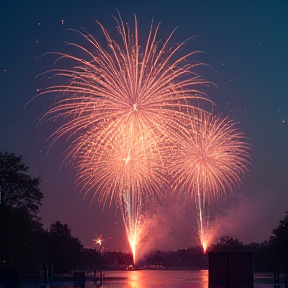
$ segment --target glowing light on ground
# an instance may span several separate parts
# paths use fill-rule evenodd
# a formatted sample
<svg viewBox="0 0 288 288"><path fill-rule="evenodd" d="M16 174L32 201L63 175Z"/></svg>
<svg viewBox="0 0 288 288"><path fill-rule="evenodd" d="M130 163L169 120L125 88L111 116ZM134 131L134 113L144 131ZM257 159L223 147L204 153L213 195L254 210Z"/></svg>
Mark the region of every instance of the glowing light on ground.
<svg viewBox="0 0 288 288"><path fill-rule="evenodd" d="M52 85L44 90L40 90L38 95L49 94L57 94L55 105L42 118L54 121L63 120L50 139L53 145L59 138L65 138L69 144L66 154L66 159L77 170L77 183L85 194L92 193L92 200L97 199L101 204L116 202L121 209L131 249L135 258L139 236L139 219L144 202L160 194L167 184L165 160L174 143L179 143L187 135L185 124L198 107L201 101L207 102L207 97L197 89L198 85L206 82L193 72L193 68L201 64L190 64L187 59L196 52L177 57L177 53L184 43L168 48L168 44L174 31L168 37L164 42L157 41L158 25L153 29L152 24L145 44L140 46L138 35L138 22L135 15L134 29L130 29L118 16L117 29L121 41L114 40L104 27L98 23L108 43L104 47L90 34L77 31L87 41L86 46L70 43L75 48L80 50L82 57L60 53L51 53L59 56L56 65L68 59L68 67L74 62L74 68L57 68L42 74L57 77L67 84Z"/></svg>
<svg viewBox="0 0 288 288"><path fill-rule="evenodd" d="M204 240L202 240L201 245L202 245L204 254L206 253L207 247L207 242Z"/></svg>

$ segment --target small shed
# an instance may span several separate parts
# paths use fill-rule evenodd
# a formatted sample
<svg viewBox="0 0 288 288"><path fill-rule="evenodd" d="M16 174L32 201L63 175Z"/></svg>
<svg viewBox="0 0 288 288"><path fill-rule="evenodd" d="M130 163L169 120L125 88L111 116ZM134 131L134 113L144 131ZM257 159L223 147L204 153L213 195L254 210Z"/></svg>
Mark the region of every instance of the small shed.
<svg viewBox="0 0 288 288"><path fill-rule="evenodd" d="M253 252L208 252L209 269L209 288L246 288L252 288L254 280L253 261Z"/></svg>

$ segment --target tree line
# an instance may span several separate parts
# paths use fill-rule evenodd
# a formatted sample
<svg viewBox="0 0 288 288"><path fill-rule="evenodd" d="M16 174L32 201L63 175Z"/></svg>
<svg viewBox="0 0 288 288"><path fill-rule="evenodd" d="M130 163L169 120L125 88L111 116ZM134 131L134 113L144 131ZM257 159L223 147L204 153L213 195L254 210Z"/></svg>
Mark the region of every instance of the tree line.
<svg viewBox="0 0 288 288"><path fill-rule="evenodd" d="M30 178L28 168L23 162L21 156L6 152L0 152L0 282L2 276L9 271L37 272L42 265L53 265L54 274L68 272L78 267L103 267L107 269L127 266L133 264L132 255L120 252L106 252L102 255L94 249L84 248L80 240L72 235L68 225L57 221L51 224L50 229L44 229L39 216L40 207L44 196L39 187L41 178ZM242 252L249 251L254 251L254 266L257 271L288 271L288 217L287 212L280 221L279 226L273 229L271 238L261 243L244 244L238 240L227 236L220 238L218 242L210 247L207 251L238 251ZM192 247L175 251L152 251L144 256L139 262L142 267L153 268L207 268L207 254L204 254L201 247Z"/></svg>
<svg viewBox="0 0 288 288"><path fill-rule="evenodd" d="M55 271L62 272L66 270L71 269L80 263L83 252L83 246L78 238L72 236L67 224L63 224L58 221L52 224L48 230L45 230L38 215L42 201L44 196L39 187L40 183L40 178L31 178L28 173L28 168L23 162L21 156L17 156L13 153L4 153L0 152L0 253L0 269L1 273L14 270L19 271L38 271L41 265L53 263Z"/></svg>

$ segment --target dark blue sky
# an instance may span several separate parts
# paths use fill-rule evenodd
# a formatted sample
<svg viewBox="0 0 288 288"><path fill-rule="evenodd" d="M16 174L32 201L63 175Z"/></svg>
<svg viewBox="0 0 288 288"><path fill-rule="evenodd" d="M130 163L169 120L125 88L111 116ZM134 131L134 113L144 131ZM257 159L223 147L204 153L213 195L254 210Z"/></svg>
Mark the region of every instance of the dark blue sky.
<svg viewBox="0 0 288 288"><path fill-rule="evenodd" d="M95 19L101 22L113 36L117 35L115 28L116 24L111 15L117 15L116 6L124 20L132 25L136 13L140 24L140 39L145 41L152 18L155 23L162 22L158 38L165 39L174 28L178 27L171 41L171 46L192 37L185 46L182 53L199 50L206 53L196 55L195 61L203 61L212 68L204 67L199 70L202 76L216 84L218 88L212 88L208 91L209 95L217 104L218 111L237 120L252 144L253 152L253 164L248 178L244 180L243 187L235 196L238 204L232 207L220 202L219 207L223 212L219 217L218 232L220 236L228 234L245 242L266 240L288 208L288 52L288 1L284 0L269 1L257 0L230 1L218 0L187 1L183 0L173 1L151 0L145 1L25 1L1 0L0 5L0 150L22 155L25 163L29 166L32 176L40 176L42 180L41 187L45 195L41 212L42 219L46 227L57 220L67 223L72 230L72 234L78 237L86 245L92 245L91 239L95 233L107 238L113 237L104 244L110 249L127 249L121 215L114 208L102 210L96 203L90 206L90 199L83 200L78 190L74 188L74 179L68 168L61 168L61 153L65 148L65 143L60 141L47 155L48 144L45 140L54 129L48 122L37 127L37 121L53 101L52 96L45 96L32 102L24 109L25 104L36 95L36 90L45 86L45 80L35 79L36 75L52 68L54 59L49 56L36 60L43 53L54 51L66 52L65 41L76 42L82 44L84 40L66 28L84 29L98 38L103 38ZM167 239L158 246L171 249L185 248L193 244L193 231L187 234L187 229L178 229L177 233L167 228ZM167 222L175 221L175 227L186 227L187 221L183 215L174 216L183 204L180 203L170 209L166 216Z"/></svg>

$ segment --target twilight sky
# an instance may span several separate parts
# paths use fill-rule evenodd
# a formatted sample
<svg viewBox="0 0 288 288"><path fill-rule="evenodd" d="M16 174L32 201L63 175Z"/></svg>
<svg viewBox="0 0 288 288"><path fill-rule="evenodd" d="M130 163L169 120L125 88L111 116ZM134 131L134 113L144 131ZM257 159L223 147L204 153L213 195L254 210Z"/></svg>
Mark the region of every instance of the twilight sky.
<svg viewBox="0 0 288 288"><path fill-rule="evenodd" d="M240 190L236 191L231 203L218 203L217 225L212 229L215 236L231 235L246 243L267 240L288 208L288 47L288 0L241 0L236 1L214 0L172 0L106 1L102 0L68 1L25 1L1 0L0 5L0 150L22 155L25 164L29 166L31 176L42 178L41 188L44 194L41 216L45 227L58 220L68 224L74 236L78 237L85 246L91 246L93 236L98 235L107 240L102 243L110 250L128 250L121 213L113 207L103 209L94 203L90 206L90 197L84 199L75 187L73 174L68 167L60 167L62 160L61 154L66 147L65 141L60 141L48 152L49 143L45 141L55 127L49 123L37 124L38 120L53 102L52 95L40 97L24 108L25 104L35 96L37 90L46 87L44 79L34 79L40 73L53 68L53 58L48 56L37 59L42 54L53 51L63 52L68 50L64 42L82 43L86 41L67 28L84 29L97 38L104 39L95 19L99 20L113 36L117 35L115 28L116 22L110 15L117 15L116 8L120 11L122 18L132 26L136 14L140 24L140 41L145 42L152 18L155 24L162 22L158 36L163 41L174 28L178 26L170 44L184 41L191 37L181 52L202 51L206 54L197 54L193 60L206 62L210 67L203 67L198 71L205 78L218 85L207 92L216 103L218 111L240 122L240 126L249 139L253 150L252 167ZM169 249L186 248L197 243L189 211L185 204L174 202L154 209L155 213L149 216L152 238L149 243L151 249Z"/></svg>

